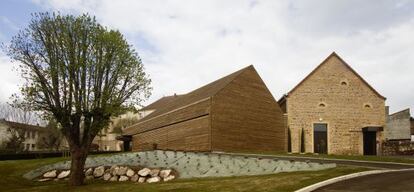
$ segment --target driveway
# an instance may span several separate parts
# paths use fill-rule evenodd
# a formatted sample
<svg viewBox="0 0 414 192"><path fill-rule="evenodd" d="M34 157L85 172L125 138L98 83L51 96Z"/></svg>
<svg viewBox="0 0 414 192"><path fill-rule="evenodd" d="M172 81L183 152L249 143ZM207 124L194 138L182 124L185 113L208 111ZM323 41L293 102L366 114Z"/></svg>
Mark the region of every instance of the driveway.
<svg viewBox="0 0 414 192"><path fill-rule="evenodd" d="M376 169L405 169L414 168L414 164L395 163L387 162L383 162L363 161L355 160L333 159L323 158L303 157L293 156L275 155L271 155L251 154L229 153L226 154L239 155L267 158L275 158L285 160L306 161L316 162L323 163L335 163L341 165L346 165L355 166L366 167Z"/></svg>
<svg viewBox="0 0 414 192"><path fill-rule="evenodd" d="M326 186L315 190L315 192L351 192L356 191L361 192L359 191L368 192L389 192L393 191L397 192L410 192L414 191L414 169L409 171L405 171L391 172L379 174L363 176L343 181Z"/></svg>

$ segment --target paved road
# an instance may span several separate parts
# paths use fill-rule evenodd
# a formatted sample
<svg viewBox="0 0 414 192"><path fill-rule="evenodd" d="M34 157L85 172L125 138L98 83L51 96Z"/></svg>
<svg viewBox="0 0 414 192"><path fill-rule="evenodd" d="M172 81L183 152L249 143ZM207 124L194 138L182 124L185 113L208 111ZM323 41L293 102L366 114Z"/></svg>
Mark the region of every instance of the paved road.
<svg viewBox="0 0 414 192"><path fill-rule="evenodd" d="M329 185L316 190L313 192L352 192L356 191L361 192L414 192L414 171L400 171L398 172L393 172L371 175L364 176L351 179Z"/></svg>
<svg viewBox="0 0 414 192"><path fill-rule="evenodd" d="M411 165L407 164L392 163L384 162L371 162L363 161L347 160L320 158L322 159L316 158L296 157L290 157L285 156L281 157L275 157L281 159L301 161L306 160L313 162L326 163L334 163L342 165L346 165L357 166L374 168L379 169L405 169L414 168L414 164Z"/></svg>
<svg viewBox="0 0 414 192"><path fill-rule="evenodd" d="M409 165L409 164L390 163L384 162L371 162L363 161L347 160L333 159L323 158L301 157L289 156L273 155L269 155L247 154L243 154L243 155L256 157L269 158L274 158L286 160L305 161L317 162L322 163L334 163L342 165L348 165L355 166L368 167L378 169L405 169L414 168L414 164ZM238 154L236 153L228 153L231 154Z"/></svg>

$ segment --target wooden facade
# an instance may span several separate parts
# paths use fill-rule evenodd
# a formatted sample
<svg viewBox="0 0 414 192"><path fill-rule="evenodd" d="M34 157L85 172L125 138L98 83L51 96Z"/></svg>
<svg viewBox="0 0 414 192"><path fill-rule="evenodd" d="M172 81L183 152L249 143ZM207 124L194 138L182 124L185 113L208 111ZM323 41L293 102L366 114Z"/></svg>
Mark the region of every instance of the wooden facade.
<svg viewBox="0 0 414 192"><path fill-rule="evenodd" d="M155 149L161 149L193 151L286 151L286 129L283 123L283 114L278 104L252 65L243 69L179 97L159 108L136 124L126 130L127 134L132 136L132 150L137 151Z"/></svg>

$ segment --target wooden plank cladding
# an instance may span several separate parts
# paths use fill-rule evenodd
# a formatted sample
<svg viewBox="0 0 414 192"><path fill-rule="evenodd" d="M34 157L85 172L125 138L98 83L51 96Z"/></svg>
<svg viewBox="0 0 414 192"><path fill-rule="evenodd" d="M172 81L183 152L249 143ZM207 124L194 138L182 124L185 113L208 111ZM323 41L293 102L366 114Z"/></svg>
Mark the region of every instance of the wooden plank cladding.
<svg viewBox="0 0 414 192"><path fill-rule="evenodd" d="M285 146L286 130L284 129L282 112L279 106L257 73L252 67L242 73L236 78L224 89L215 95L212 100L212 146L213 150L220 151L285 151Z"/></svg>
<svg viewBox="0 0 414 192"><path fill-rule="evenodd" d="M210 101L209 99L205 99L189 105L182 108L177 109L168 113L160 115L137 124L133 126L137 134L138 133L145 132L149 130L161 128L170 125L187 120L209 114L210 110Z"/></svg>
<svg viewBox="0 0 414 192"><path fill-rule="evenodd" d="M135 125L128 128L126 132L133 137L132 150L137 151L159 149L194 151L226 151L230 152L247 151L286 151L286 130L284 124L282 110L252 65L184 95L180 95L162 102L157 102L150 110L155 110Z"/></svg>
<svg viewBox="0 0 414 192"><path fill-rule="evenodd" d="M176 124L163 128L149 131L133 136L132 150L135 151L151 150L154 149L154 143L157 149L173 150L196 151L210 151L210 136L209 115Z"/></svg>

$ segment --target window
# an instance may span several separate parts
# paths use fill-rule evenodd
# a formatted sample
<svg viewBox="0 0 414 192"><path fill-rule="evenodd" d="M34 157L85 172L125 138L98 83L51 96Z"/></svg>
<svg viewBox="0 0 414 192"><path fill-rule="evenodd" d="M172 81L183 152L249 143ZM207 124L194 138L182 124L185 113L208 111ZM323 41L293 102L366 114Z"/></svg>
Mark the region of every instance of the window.
<svg viewBox="0 0 414 192"><path fill-rule="evenodd" d="M30 150L30 144L26 144L26 149L24 150Z"/></svg>
<svg viewBox="0 0 414 192"><path fill-rule="evenodd" d="M326 106L326 104L322 102L318 104L318 107L323 108L327 107Z"/></svg>
<svg viewBox="0 0 414 192"><path fill-rule="evenodd" d="M349 84L347 80L341 80L340 84L343 86L347 86Z"/></svg>
<svg viewBox="0 0 414 192"><path fill-rule="evenodd" d="M371 104L364 104L364 108L368 109L372 108Z"/></svg>
<svg viewBox="0 0 414 192"><path fill-rule="evenodd" d="M35 144L30 145L32 146L32 150L35 150Z"/></svg>

